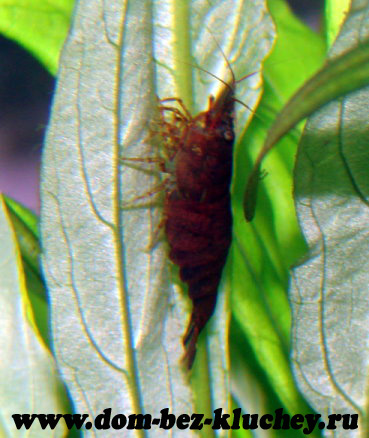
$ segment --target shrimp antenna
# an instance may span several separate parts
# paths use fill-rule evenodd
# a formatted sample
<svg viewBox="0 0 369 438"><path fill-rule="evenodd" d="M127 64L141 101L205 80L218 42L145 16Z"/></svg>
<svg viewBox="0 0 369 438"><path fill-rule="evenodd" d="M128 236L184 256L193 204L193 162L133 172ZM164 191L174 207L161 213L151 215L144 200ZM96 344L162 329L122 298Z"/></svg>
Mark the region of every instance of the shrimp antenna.
<svg viewBox="0 0 369 438"><path fill-rule="evenodd" d="M232 77L232 83L236 84L237 83L241 82L246 79L256 74L261 72L263 70L259 70L249 73L237 80L236 80L234 72L230 63L225 53L220 44L214 35L208 27L207 29L209 33L210 33L216 44L223 57ZM231 84L226 83L218 78L214 75L211 75L218 79L230 88L233 88L229 85ZM242 103L243 102L237 101L238 103Z"/></svg>
<svg viewBox="0 0 369 438"><path fill-rule="evenodd" d="M185 63L213 77L223 84L232 91L234 91L233 87L227 82L222 79L213 73L197 65L189 63ZM243 102L236 98L233 98L234 101L242 105L250 111L250 112L255 113L253 109ZM246 75L239 80L233 82L237 83L255 74L260 72L260 70L259 70ZM233 72L232 70L232 74L233 76Z"/></svg>
<svg viewBox="0 0 369 438"><path fill-rule="evenodd" d="M228 68L231 73L232 79L232 83L234 84L237 82L232 68L231 65L220 44L211 31L207 26L206 28L214 40L225 61ZM234 89L228 84L227 84L229 88Z"/></svg>

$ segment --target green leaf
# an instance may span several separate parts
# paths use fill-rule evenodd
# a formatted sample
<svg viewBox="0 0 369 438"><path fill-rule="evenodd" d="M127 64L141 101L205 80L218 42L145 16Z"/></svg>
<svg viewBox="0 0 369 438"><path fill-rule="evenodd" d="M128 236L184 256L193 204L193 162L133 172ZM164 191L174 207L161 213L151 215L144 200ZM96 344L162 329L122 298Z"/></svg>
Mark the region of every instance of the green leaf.
<svg viewBox="0 0 369 438"><path fill-rule="evenodd" d="M179 364L183 354L182 339L191 307L177 280L172 285L170 267L163 241L149 249L161 218L161 209L155 202L149 207L124 208L122 204L150 192L158 182L156 175L121 163L120 157L145 157L155 154L153 132L157 129L158 109L157 98L180 97L194 114L207 108L209 95L216 94L224 85L213 77L228 78L229 69L219 47L223 49L237 78L260 69L260 63L272 46L273 25L262 1L222 1L212 6L207 2L180 2L173 0L167 5L159 1L131 2L128 7L106 2L103 11L90 1L79 1L71 35L63 53L58 85L44 159L42 186L42 230L44 254L43 263L51 298L53 335L56 356L78 411L96 415L110 405L114 412L145 412L156 415L167 405L174 414L197 411L209 414L218 406L229 411L228 350L228 294L231 284L225 274L218 298L217 310L199 346L191 383ZM261 95L260 74L252 75L252 87L247 80L238 83L237 92L253 109ZM237 134L243 131L251 113L240 104L237 113ZM204 428L202 436L214 436L214 431ZM211 73L198 69L197 65Z"/></svg>
<svg viewBox="0 0 369 438"><path fill-rule="evenodd" d="M277 28L278 39L271 54L266 60L264 64L264 71L263 75L265 82L266 93L270 94L265 100L264 104L269 103L269 108L277 112L302 84L321 67L326 55L326 50L325 43L321 36L317 34L294 16L285 0L268 0L268 6ZM272 114L274 119L276 114Z"/></svg>
<svg viewBox="0 0 369 438"><path fill-rule="evenodd" d="M251 123L237 151L234 187L234 230L235 240L232 269L232 312L237 323L242 329L248 345L240 348L237 359L233 358L232 365L242 369L250 367L250 361L255 362L250 371L268 397L270 404L260 412L271 412L283 406L285 413L293 414L310 411L295 385L289 362L289 348L290 314L287 291L289 268L305 252L305 246L300 234L295 214L292 193L292 173L299 132L285 137L277 148L268 157L265 164L268 175L260 181L260 193L256 218L252 224L245 223L242 206L245 181L254 160L265 140L267 131L274 119L274 113L296 89L322 62L324 54L324 42L297 20L283 3L272 1L268 3L277 27L278 35L276 46L265 64L264 76L266 83L263 98ZM310 53L309 63L301 64L300 53ZM231 339L235 338L237 343L239 336L231 334ZM252 412L246 404L245 411Z"/></svg>
<svg viewBox="0 0 369 438"><path fill-rule="evenodd" d="M41 251L39 241L38 222L38 218L32 211L16 202L16 201L4 195L3 198L7 209L7 213L14 229L18 245L21 253L28 295L31 302L36 323L41 334L45 342L49 345L48 311L46 294L44 282L40 270L40 257Z"/></svg>
<svg viewBox="0 0 369 438"><path fill-rule="evenodd" d="M338 34L349 10L351 4L351 0L325 0L325 31L326 33L328 46L332 45Z"/></svg>
<svg viewBox="0 0 369 438"><path fill-rule="evenodd" d="M39 242L39 235L37 226L38 222L38 218L32 211L21 205L14 200L4 195L4 198L13 226L15 230L23 261L35 275L39 277L39 282L42 283L40 272L39 261L40 254L41 252Z"/></svg>
<svg viewBox="0 0 369 438"><path fill-rule="evenodd" d="M2 0L0 3L0 32L6 37L15 41L26 49L31 53L48 69L51 74L55 74L57 70L60 51L70 25L70 18L75 0Z"/></svg>
<svg viewBox="0 0 369 438"><path fill-rule="evenodd" d="M290 100L276 118L268 133L267 138L263 147L257 158L245 192L244 203L245 216L247 220L252 220L254 214L256 197L255 192L257 188L255 181L258 177L262 160L281 138L295 126L300 121L334 99L356 90L369 84L369 40L365 41L360 41L359 45L332 60L306 83Z"/></svg>
<svg viewBox="0 0 369 438"><path fill-rule="evenodd" d="M2 334L0 342L1 361L0 366L0 403L2 418L0 429L0 435L6 437L24 437L25 429L17 430L11 416L15 414L52 413L60 413L65 412L63 389L58 377L53 359L43 342L33 321L33 314L27 296L21 258L13 228L2 196L0 202L0 240L2 244L0 267L0 306L2 314L0 321L0 330ZM27 432L28 437L63 437L66 433L65 425L61 423L53 431L41 429L40 425L35 423Z"/></svg>
<svg viewBox="0 0 369 438"><path fill-rule="evenodd" d="M309 120L299 150L295 174L296 205L301 226L310 249L309 255L294 271L291 299L293 314L293 354L295 373L301 388L309 402L322 414L339 413L359 414L359 430L354 433L343 430L339 424L334 436L368 436L367 408L368 404L367 375L368 352L365 347L369 341L368 310L368 211L369 181L368 177L369 159L367 143L369 125L368 120L368 107L369 89L367 87L332 102L312 116ZM368 39L368 6L359 1L353 1L351 11L329 55L340 60L340 54L352 48L350 56L360 50L366 56L368 44L361 42ZM357 78L356 70L350 70L353 83Z"/></svg>

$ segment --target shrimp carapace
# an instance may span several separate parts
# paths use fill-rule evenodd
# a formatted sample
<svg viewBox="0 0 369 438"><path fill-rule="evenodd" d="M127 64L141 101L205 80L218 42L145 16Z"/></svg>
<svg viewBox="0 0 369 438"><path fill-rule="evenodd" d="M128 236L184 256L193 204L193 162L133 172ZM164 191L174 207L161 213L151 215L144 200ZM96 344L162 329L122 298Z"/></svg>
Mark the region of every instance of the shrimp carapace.
<svg viewBox="0 0 369 438"><path fill-rule="evenodd" d="M232 233L232 222L230 188L232 173L234 134L234 80L230 84L223 88L217 98L210 97L208 109L189 120L184 121L174 157L174 171L172 188L167 191L164 210L165 220L165 229L170 248L169 257L172 262L179 266L180 279L188 285L189 296L193 303L191 318L183 340L186 350L184 361L187 367L191 369L195 356L198 336L213 313L215 308L218 288L230 245Z"/></svg>

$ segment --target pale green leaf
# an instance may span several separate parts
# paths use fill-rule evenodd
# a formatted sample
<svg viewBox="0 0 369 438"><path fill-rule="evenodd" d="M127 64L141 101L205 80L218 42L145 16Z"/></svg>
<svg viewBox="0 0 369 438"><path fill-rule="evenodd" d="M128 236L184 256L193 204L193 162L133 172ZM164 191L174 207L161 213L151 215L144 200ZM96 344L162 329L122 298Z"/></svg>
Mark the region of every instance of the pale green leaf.
<svg viewBox="0 0 369 438"><path fill-rule="evenodd" d="M366 346L369 340L368 287L368 245L369 201L368 109L369 89L365 88L359 91L332 102L309 119L299 151L295 175L295 189L298 217L310 250L309 257L294 270L291 298L293 313L293 354L295 373L300 386L306 397L318 412L324 415L335 413L360 414L359 429L351 431L341 429L339 421L333 437L366 437L368 433L367 424L368 389L368 352ZM333 47L330 55L335 58L343 52L361 45L369 36L369 7L367 2L357 0L352 2L352 9Z"/></svg>
<svg viewBox="0 0 369 438"><path fill-rule="evenodd" d="M0 436L5 438L30 437L62 437L66 435L65 423L61 422L54 430L42 430L37 420L29 430L16 428L11 415L16 414L52 413L56 414L65 412L61 386L52 356L44 344L33 321L32 309L28 300L21 258L16 239L4 201L1 196L0 201L0 236L1 246L0 279L0 306L1 310L0 327L1 336L0 341L0 352L1 356L0 367L0 409L1 413Z"/></svg>
<svg viewBox="0 0 369 438"><path fill-rule="evenodd" d="M158 182L157 176L120 161L121 157L144 157L155 154L154 132L158 125L158 98L180 97L193 114L207 108L209 95L217 93L224 84L196 66L228 80L229 70L219 47L223 50L237 78L260 70L260 63L271 47L273 27L263 1L240 0L209 2L150 1L113 3L82 0L77 4L74 24L62 57L60 74L44 158L42 189L42 230L44 254L43 265L50 292L54 343L57 360L78 411L97 415L109 405L114 412L143 412L158 416L161 409L167 407L175 414L198 411L210 415L218 406L229 411L228 352L228 298L229 282L226 277L221 285L216 312L199 346L191 382L179 363L183 352L182 339L191 307L168 260L164 241L151 248L161 217L160 196L157 204L143 207L131 200L152 190ZM253 108L261 96L260 73L238 84L237 96ZM240 104L237 109L237 133L242 133L250 115L249 110ZM153 429L147 436L163 436L164 432ZM203 436L214 436L214 430L203 428ZM99 436L113 436L115 431L104 431ZM180 431L175 429L167 434L179 435Z"/></svg>

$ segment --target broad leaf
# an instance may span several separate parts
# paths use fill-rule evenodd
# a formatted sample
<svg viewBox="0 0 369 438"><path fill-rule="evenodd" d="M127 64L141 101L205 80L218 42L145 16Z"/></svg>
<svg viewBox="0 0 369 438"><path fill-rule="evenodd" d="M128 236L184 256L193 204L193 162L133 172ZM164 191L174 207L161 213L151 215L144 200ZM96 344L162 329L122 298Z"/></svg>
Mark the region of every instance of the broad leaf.
<svg viewBox="0 0 369 438"><path fill-rule="evenodd" d="M159 181L155 173L143 171L122 161L122 157L147 157L156 153L155 133L158 128L158 98L179 97L193 114L207 108L209 94L215 94L224 85L210 74L228 78L229 71L220 47L231 64L237 78L260 70L260 63L271 47L273 25L262 1L219 1L211 6L209 2L154 1L111 3L85 0L78 2L74 24L62 57L60 75L44 159L42 190L42 230L44 253L43 265L50 292L54 343L58 363L76 404L76 411L96 415L111 406L114 414L147 412L158 417L161 409L168 407L175 414L198 411L210 416L214 408L229 410L227 335L228 308L227 301L227 276L223 281L216 312L199 346L191 383L179 363L184 350L181 341L191 307L169 263L163 241L153 245L161 217L162 199L145 200L146 206L134 200L152 191ZM236 93L252 108L258 100L261 92L260 76L256 74L239 84ZM237 133L243 132L250 112L240 104L237 113ZM95 433L99 436L113 436L117 433L113 429ZM163 436L163 431L152 429L150 436ZM214 435L204 428L204 436ZM181 432L175 428L172 433L176 436Z"/></svg>
<svg viewBox="0 0 369 438"><path fill-rule="evenodd" d="M291 294L293 313L293 355L295 371L301 388L308 399L318 412L326 415L332 413L361 415L359 429L351 431L342 429L340 425L330 436L345 437L367 437L368 375L368 354L366 346L369 339L368 310L368 232L369 159L367 143L368 133L368 107L369 89L365 88L333 102L313 116L309 121L299 151L295 175L296 187L296 204L300 223L310 249L309 257L295 269ZM369 36L368 18L369 8L360 1L353 1L351 10L341 32L332 48L331 57L335 58L351 48L359 47Z"/></svg>
<svg viewBox="0 0 369 438"><path fill-rule="evenodd" d="M56 413L65 413L65 407L62 402L63 398L63 390L57 374L53 358L48 350L39 334L33 319L33 313L28 299L20 253L4 199L0 197L0 236L1 246L0 279L0 306L2 314L0 321L0 330L2 334L0 341L1 360L0 365L0 404L1 414L0 437L63 437L66 433L65 425L62 421L54 430L42 430L37 420L29 430L23 428L17 429L12 418L13 414Z"/></svg>

